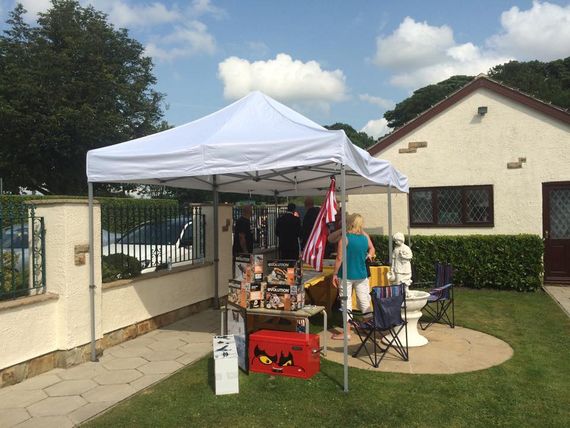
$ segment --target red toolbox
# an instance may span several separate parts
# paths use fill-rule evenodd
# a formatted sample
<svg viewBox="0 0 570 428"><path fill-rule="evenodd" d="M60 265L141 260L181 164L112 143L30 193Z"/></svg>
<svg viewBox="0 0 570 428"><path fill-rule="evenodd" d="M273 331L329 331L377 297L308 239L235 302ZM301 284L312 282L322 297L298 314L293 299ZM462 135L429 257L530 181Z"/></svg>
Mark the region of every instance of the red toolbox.
<svg viewBox="0 0 570 428"><path fill-rule="evenodd" d="M254 372L308 379L320 371L320 357L319 336L315 334L310 334L281 331L261 330L249 335L249 369Z"/></svg>

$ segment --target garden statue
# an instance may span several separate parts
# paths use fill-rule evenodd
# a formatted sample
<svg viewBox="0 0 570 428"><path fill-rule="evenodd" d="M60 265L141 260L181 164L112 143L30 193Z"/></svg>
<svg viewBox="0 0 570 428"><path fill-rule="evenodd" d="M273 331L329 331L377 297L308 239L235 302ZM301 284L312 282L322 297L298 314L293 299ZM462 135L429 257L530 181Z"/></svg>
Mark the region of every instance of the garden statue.
<svg viewBox="0 0 570 428"><path fill-rule="evenodd" d="M391 268L388 274L388 278L392 283L397 284L405 283L406 287L406 294L408 294L410 286L412 282L412 273L410 260L412 259L413 255L412 250L404 242L404 236L402 232L398 232L393 235L393 239L395 246L392 253L392 257Z"/></svg>

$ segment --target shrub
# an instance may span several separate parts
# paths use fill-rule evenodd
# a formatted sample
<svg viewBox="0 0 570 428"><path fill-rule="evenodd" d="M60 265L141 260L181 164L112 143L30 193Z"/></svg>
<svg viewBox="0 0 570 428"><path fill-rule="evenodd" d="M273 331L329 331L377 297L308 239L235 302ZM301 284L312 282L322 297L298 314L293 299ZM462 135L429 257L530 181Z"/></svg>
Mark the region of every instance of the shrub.
<svg viewBox="0 0 570 428"><path fill-rule="evenodd" d="M505 290L536 291L542 284L543 265L542 260L544 249L543 243L540 237L535 235L522 234L520 235L478 235L456 236L412 236L412 249L414 253L413 264L418 282L433 281L435 277L434 262L439 261L450 263L454 269L454 282L459 285L474 288L492 288ZM388 260L388 240L386 236L371 236L380 260Z"/></svg>
<svg viewBox="0 0 570 428"><path fill-rule="evenodd" d="M102 257L102 283L112 282L121 279L126 279L133 278L141 274L141 265L139 260L134 257L128 256L124 254L113 254Z"/></svg>
<svg viewBox="0 0 570 428"><path fill-rule="evenodd" d="M5 298L19 297L28 293L29 281L29 270L25 269L23 272L19 272L16 267L20 268L19 263L20 258L18 253L13 255L9 252L4 252L2 255L2 268L0 271L0 299Z"/></svg>

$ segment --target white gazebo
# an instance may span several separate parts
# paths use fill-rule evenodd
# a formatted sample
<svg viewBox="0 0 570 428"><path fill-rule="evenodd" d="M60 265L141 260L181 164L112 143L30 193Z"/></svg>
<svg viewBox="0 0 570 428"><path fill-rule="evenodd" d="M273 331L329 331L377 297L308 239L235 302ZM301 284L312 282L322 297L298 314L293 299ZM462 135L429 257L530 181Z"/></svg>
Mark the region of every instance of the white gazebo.
<svg viewBox="0 0 570 428"><path fill-rule="evenodd" d="M388 193L389 233L391 237L391 192L408 192L407 177L397 170L387 161L374 158L365 151L353 145L343 131L328 130L284 105L259 92L254 92L221 110L189 123L155 134L115 145L89 151L87 155L87 170L90 210L90 248L93 248L93 182L155 184L183 188L212 190L214 205L214 231L218 235L218 192L229 192L281 196L295 196L323 194L328 190L331 175L340 176L338 182L342 205L346 207L346 194ZM96 360L95 348L94 297L94 257L90 250L90 273L92 360ZM216 235L214 251L215 277L213 286L216 305L218 305L218 252ZM344 347L344 389L348 392L348 342L345 334ZM345 208L342 212L343 244L346 248L346 235ZM343 297L343 321L345 332L347 326L346 297ZM343 280L343 295L346 296L346 280Z"/></svg>

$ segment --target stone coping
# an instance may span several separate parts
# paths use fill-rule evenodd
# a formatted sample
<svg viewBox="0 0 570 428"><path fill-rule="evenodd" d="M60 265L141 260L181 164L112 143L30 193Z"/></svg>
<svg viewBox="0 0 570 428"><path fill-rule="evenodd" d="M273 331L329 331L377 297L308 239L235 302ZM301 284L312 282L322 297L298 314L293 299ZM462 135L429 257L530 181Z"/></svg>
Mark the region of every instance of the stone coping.
<svg viewBox="0 0 570 428"><path fill-rule="evenodd" d="M32 199L24 201L24 203L37 206L40 205L44 206L49 205L65 204L72 205L88 205L89 202L88 199L75 199L67 198L69 199L64 198L58 199L60 198L54 198L52 199ZM94 205L100 205L100 201L94 200Z"/></svg>
<svg viewBox="0 0 570 428"><path fill-rule="evenodd" d="M446 325L436 324L420 333L430 340L426 346L409 348L409 361L403 361L393 349L389 350L378 368L374 368L364 350L356 357L352 357L352 353L356 351L361 342L356 334L352 333L348 348L349 355L348 360L349 366L372 371L404 373L411 374L452 374L476 371L486 369L503 363L511 358L514 352L509 344L491 335L470 329L459 327L452 329ZM337 363L343 364L343 340L327 340L328 350L326 358ZM369 343L369 349L373 350Z"/></svg>
<svg viewBox="0 0 570 428"><path fill-rule="evenodd" d="M173 274L180 273L188 271L205 267L213 266L213 262L208 261L199 264L195 264L173 267L170 271L166 270L161 270L144 274L133 278L121 280L114 281L109 283L102 283L102 289L104 290L131 285L135 284L135 283L149 279L158 278L168 275Z"/></svg>
<svg viewBox="0 0 570 428"><path fill-rule="evenodd" d="M12 300L4 301L0 302L0 311L39 303L51 300L55 300L59 299L59 294L48 292L31 296L26 296L22 297Z"/></svg>

